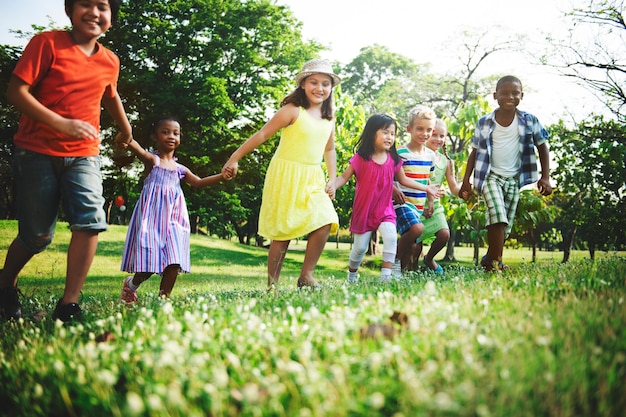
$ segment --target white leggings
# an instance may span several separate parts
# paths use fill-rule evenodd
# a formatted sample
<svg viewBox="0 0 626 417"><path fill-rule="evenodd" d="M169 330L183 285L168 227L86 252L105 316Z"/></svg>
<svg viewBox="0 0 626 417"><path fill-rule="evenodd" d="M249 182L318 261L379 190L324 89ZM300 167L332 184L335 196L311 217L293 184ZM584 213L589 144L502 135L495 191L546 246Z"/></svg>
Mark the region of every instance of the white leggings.
<svg viewBox="0 0 626 417"><path fill-rule="evenodd" d="M393 263L395 259L397 243L397 237L396 224L389 222L382 222L378 228L383 240L383 251L382 258L383 262L389 262ZM354 234L353 241L353 245L349 259L349 268L356 271L359 267L368 248L372 232L371 230L362 234Z"/></svg>

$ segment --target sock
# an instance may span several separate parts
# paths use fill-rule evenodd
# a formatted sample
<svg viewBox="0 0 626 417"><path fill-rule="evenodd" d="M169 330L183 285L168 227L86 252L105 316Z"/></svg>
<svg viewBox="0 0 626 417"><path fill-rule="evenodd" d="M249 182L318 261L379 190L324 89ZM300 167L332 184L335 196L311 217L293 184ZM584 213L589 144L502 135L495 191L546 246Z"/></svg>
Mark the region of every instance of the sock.
<svg viewBox="0 0 626 417"><path fill-rule="evenodd" d="M390 277L392 272L392 269L390 268L381 268L381 277Z"/></svg>
<svg viewBox="0 0 626 417"><path fill-rule="evenodd" d="M348 271L348 280L351 281L356 281L357 279L357 271L351 272L353 271Z"/></svg>
<svg viewBox="0 0 626 417"><path fill-rule="evenodd" d="M135 285L133 282L133 279L132 279L128 281L128 285L131 290L136 291L138 289L139 285Z"/></svg>

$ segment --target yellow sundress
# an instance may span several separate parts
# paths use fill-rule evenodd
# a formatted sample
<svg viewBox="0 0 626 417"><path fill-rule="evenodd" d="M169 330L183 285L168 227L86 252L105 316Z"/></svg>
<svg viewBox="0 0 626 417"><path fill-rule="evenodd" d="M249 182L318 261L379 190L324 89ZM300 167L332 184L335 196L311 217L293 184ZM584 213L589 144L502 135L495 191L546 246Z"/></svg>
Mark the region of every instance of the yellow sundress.
<svg viewBox="0 0 626 417"><path fill-rule="evenodd" d="M266 174L259 217L259 235L274 240L289 240L302 237L326 225L331 224L331 234L335 233L338 227L338 217L331 200L325 191L326 180L321 165L325 148L334 125L330 120L312 118L304 108L300 108L299 115L293 124L283 129L278 147L270 163Z"/></svg>

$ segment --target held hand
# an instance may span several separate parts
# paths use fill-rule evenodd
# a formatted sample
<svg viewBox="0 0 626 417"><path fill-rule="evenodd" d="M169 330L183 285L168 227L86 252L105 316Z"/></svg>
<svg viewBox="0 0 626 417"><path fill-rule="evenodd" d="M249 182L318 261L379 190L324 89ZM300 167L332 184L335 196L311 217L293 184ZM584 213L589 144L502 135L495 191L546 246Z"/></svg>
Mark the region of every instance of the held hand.
<svg viewBox="0 0 626 417"><path fill-rule="evenodd" d="M472 195L472 187L470 183L463 182L461 187L459 191L459 197L466 201L469 200Z"/></svg>
<svg viewBox="0 0 626 417"><path fill-rule="evenodd" d="M434 208L432 207L427 207L429 208L425 208L423 212L425 218L431 218L433 214L434 210Z"/></svg>
<svg viewBox="0 0 626 417"><path fill-rule="evenodd" d="M550 195L552 193L553 189L549 181L549 180L541 178L537 183L537 188L541 195L546 196Z"/></svg>
<svg viewBox="0 0 626 417"><path fill-rule="evenodd" d="M397 188L399 187L394 186L393 188L392 195L392 199L394 204L404 204L405 202L405 197L403 193Z"/></svg>
<svg viewBox="0 0 626 417"><path fill-rule="evenodd" d="M328 195L330 198L334 200L336 195L336 187L337 189L335 182L336 179L331 179L331 181L330 179L326 185L325 190L325 191Z"/></svg>
<svg viewBox="0 0 626 417"><path fill-rule="evenodd" d="M65 119L60 125L58 130L63 133L76 139L89 140L96 140L99 138L97 129L89 123L76 119Z"/></svg>
<svg viewBox="0 0 626 417"><path fill-rule="evenodd" d="M119 149L126 149L133 139L132 134L119 133L115 138L116 147Z"/></svg>
<svg viewBox="0 0 626 417"><path fill-rule="evenodd" d="M238 164L237 162L231 163L229 160L223 167L221 172L224 179L229 180L235 178L237 174Z"/></svg>

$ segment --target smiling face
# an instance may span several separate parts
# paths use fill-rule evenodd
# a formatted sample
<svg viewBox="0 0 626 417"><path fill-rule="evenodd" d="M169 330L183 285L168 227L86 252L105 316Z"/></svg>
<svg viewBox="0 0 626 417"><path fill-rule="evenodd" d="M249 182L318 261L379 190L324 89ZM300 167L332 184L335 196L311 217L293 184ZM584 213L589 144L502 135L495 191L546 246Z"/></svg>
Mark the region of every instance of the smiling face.
<svg viewBox="0 0 626 417"><path fill-rule="evenodd" d="M313 105L321 105L331 94L333 86L332 79L328 74L317 73L309 76L302 81L301 87L304 91L309 102Z"/></svg>
<svg viewBox="0 0 626 417"><path fill-rule="evenodd" d="M90 40L96 39L108 30L112 24L112 11L108 0L78 0L70 8L66 8L66 12L72 23L72 33L78 43L86 42Z"/></svg>
<svg viewBox="0 0 626 417"><path fill-rule="evenodd" d="M424 145L430 138L432 134L433 130L435 126L435 119L431 119L421 118L416 117L411 124L407 126L407 131L411 137L411 142L414 144Z"/></svg>
<svg viewBox="0 0 626 417"><path fill-rule="evenodd" d="M156 149L163 153L173 152L180 144L181 136L180 127L179 123L173 120L166 119L160 121L152 133L152 139L154 140Z"/></svg>
<svg viewBox="0 0 626 417"><path fill-rule="evenodd" d="M429 140L427 141L426 146L432 150L437 151L444 145L448 134L447 128L444 122L440 120L437 120L435 127L433 131Z"/></svg>
<svg viewBox="0 0 626 417"><path fill-rule="evenodd" d="M516 81L504 81L499 84L495 91L493 95L494 99L498 102L499 107L504 110L515 110L523 97L522 84Z"/></svg>
<svg viewBox="0 0 626 417"><path fill-rule="evenodd" d="M387 151L393 146L395 142L396 130L396 125L389 125L385 127L377 130L374 140L374 149L376 152Z"/></svg>

